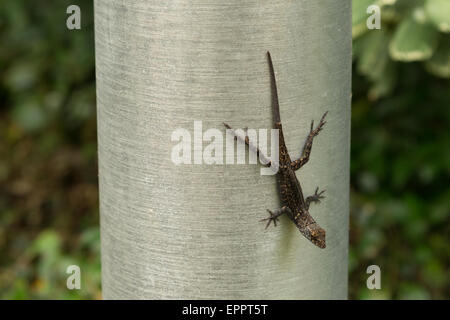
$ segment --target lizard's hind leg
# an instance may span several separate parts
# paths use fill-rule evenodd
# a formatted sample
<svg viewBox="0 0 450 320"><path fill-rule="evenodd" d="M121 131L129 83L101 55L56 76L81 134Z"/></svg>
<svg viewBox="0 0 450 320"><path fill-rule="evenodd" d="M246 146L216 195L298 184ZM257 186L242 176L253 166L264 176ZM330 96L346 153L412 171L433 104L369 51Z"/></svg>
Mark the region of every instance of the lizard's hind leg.
<svg viewBox="0 0 450 320"><path fill-rule="evenodd" d="M314 195L310 196L307 197L305 202L307 210L309 209L310 204L314 202L315 203L320 203L320 199L323 199L324 197L322 194L326 191L324 190L320 191L322 192L318 192L319 190L318 186L315 191Z"/></svg>
<svg viewBox="0 0 450 320"><path fill-rule="evenodd" d="M266 230L267 229L272 221L273 221L275 227L279 216L280 216L285 213L288 213L292 215L292 212L289 207L285 206L283 206L283 207L273 212L269 210L266 211L268 211L270 215L268 218L262 219L259 221L268 221L266 226Z"/></svg>

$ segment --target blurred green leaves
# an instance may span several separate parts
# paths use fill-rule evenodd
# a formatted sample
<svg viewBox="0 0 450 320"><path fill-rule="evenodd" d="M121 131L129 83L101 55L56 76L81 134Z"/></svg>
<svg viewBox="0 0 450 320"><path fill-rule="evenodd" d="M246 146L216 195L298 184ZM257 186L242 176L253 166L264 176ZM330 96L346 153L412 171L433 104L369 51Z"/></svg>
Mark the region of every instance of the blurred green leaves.
<svg viewBox="0 0 450 320"><path fill-rule="evenodd" d="M48 229L41 231L24 252L21 258L23 264L22 269L26 264L31 263L35 266L33 270L24 270L25 272L15 272L17 278L9 279L4 279L6 283L11 283L10 289L3 294L2 298L11 299L27 299L46 298L61 299L100 298L100 288L99 290L100 278L99 237L97 226L94 231L90 228L82 232L81 237L83 240L82 250L75 256L65 254L63 248L63 240L61 235L53 229ZM66 281L69 274L66 273L67 267L74 264L79 265L81 272L81 290L69 290L66 286Z"/></svg>
<svg viewBox="0 0 450 320"><path fill-rule="evenodd" d="M418 21L412 17L409 17L402 21L395 32L389 46L389 53L393 60L408 62L415 61L422 61L427 60L432 57L437 46L439 33L430 23Z"/></svg>
<svg viewBox="0 0 450 320"><path fill-rule="evenodd" d="M450 82L445 79L450 77L450 35L447 27L450 16L450 1L430 0L413 0L373 1L357 0L353 2L354 16L353 24L355 73L353 79L352 135L351 178L352 183L351 204L350 297L362 299L441 299L450 297L450 274L448 268L450 257L450 133L450 108ZM382 291L372 291L365 288L365 268L372 264L380 265L382 273ZM365 24L369 16L366 12L367 7L373 4L381 5L382 30L368 30Z"/></svg>
<svg viewBox="0 0 450 320"><path fill-rule="evenodd" d="M441 299L450 297L450 274L448 268L450 257L450 147L450 107L450 83L427 73L421 64L415 63L397 64L397 82L390 95L382 99L368 100L368 79L356 68L353 81L351 179L351 201L350 297L363 299ZM365 268L372 264L380 265L382 273L382 292L371 291L365 287L366 275ZM364 58L363 63L372 64L369 58Z"/></svg>
<svg viewBox="0 0 450 320"><path fill-rule="evenodd" d="M450 78L450 35L442 36L442 41L441 41L432 58L426 61L425 66L429 72L443 78Z"/></svg>
<svg viewBox="0 0 450 320"><path fill-rule="evenodd" d="M358 0L353 2L353 16L354 58L359 72L368 78L372 86L368 93L368 97L373 100L389 95L397 84L397 64L403 62L412 62L419 61L424 62L425 69L437 77L450 78L450 39L448 34L450 30L450 1L444 0ZM382 21L380 30L369 30L365 24L369 16L366 9L371 5L378 5L381 9L381 17Z"/></svg>
<svg viewBox="0 0 450 320"><path fill-rule="evenodd" d="M429 19L435 26L439 31L444 32L450 33L450 2L446 0L426 0L424 7L426 14Z"/></svg>
<svg viewBox="0 0 450 320"><path fill-rule="evenodd" d="M3 2L0 14L0 36L2 44L0 48L0 133L1 137L0 154L0 230L0 298L21 299L91 299L100 297L100 250L99 246L96 147L95 89L93 10L91 0L77 0L82 12L82 30L70 31L66 28L66 8L74 2L68 0L54 1L44 0L35 5L25 0ZM66 267L72 263L81 267L82 290L71 290L66 289Z"/></svg>
<svg viewBox="0 0 450 320"><path fill-rule="evenodd" d="M38 102L32 99L28 99L28 100L22 103L17 105L14 109L11 115L14 121L24 129L27 131L31 131L41 129L46 125L48 118L46 114L44 109L38 103Z"/></svg>
<svg viewBox="0 0 450 320"><path fill-rule="evenodd" d="M68 5L73 4L68 0L55 2L45 1L34 8L26 1L21 0L4 4L0 16L0 35L4 44L0 49L0 82L4 98L2 102L4 108L11 109L14 123L23 131L36 133L50 126L57 126L62 122L68 122L72 125L68 130L78 130L87 118L95 113L94 60L92 1L84 0L79 3L83 11L82 30L70 31L66 28L65 19L67 18L66 9Z"/></svg>

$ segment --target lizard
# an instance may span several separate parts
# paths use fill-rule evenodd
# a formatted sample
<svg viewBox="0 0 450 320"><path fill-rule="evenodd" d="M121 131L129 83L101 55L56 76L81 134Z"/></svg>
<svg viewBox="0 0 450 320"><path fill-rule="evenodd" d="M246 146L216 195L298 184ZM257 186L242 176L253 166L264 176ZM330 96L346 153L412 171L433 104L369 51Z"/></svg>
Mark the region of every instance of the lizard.
<svg viewBox="0 0 450 320"><path fill-rule="evenodd" d="M273 116L274 128L279 130L279 162L277 168L277 182L280 199L282 204L281 208L274 211L267 209L269 213L269 217L259 221L267 221L266 230L273 221L275 227L278 219L281 215L286 214L289 218L297 227L302 235L319 248L326 248L326 233L309 214L310 203L320 203L320 200L324 198L323 194L325 190L319 192L319 188L317 187L314 194L305 198L300 184L294 172L304 166L309 160L314 138L319 134L326 122L325 119L328 111L324 113L317 127L314 129L314 120L312 120L310 130L303 147L301 156L292 162L285 143L281 121L277 85L273 64L270 52L267 53L270 72ZM252 150L256 152L258 156L267 159L260 151L257 147L251 144L247 135L243 136L235 134L235 139L239 139L244 142ZM228 124L224 123L225 127L233 132L235 131ZM268 167L272 166L270 161L264 165Z"/></svg>

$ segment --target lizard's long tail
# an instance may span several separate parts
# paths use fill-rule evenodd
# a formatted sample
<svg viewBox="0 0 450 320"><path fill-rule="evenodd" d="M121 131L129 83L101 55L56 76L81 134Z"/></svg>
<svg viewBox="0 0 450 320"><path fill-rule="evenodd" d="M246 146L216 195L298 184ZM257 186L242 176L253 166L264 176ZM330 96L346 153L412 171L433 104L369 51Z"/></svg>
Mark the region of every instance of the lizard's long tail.
<svg viewBox="0 0 450 320"><path fill-rule="evenodd" d="M269 63L271 81L272 101L273 115L273 119L274 123L279 123L281 122L280 115L279 105L277 87L275 74L271 56L269 51L267 52Z"/></svg>

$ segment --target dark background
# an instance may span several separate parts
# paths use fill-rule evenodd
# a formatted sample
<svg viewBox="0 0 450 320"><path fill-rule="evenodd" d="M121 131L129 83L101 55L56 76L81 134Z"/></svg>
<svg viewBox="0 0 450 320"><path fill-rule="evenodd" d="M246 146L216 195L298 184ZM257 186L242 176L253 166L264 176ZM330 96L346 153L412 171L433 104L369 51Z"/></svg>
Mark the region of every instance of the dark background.
<svg viewBox="0 0 450 320"><path fill-rule="evenodd" d="M0 299L101 299L100 266L100 252L97 173L93 10L91 1L41 1L37 4L24 0L2 1L0 16L0 103ZM382 30L361 30L361 24L369 16L359 7L373 1L354 0L354 57L352 123L350 250L349 273L349 298L357 299L441 299L450 297L450 222L450 81L450 38L430 21L423 25L433 34L420 39L420 32L406 32L408 39L402 38L401 26L417 12L426 9L426 1L397 1L396 5L383 7ZM433 56L423 56L415 61L401 61L392 51L408 51L429 41ZM80 265L82 272L82 290L67 290L65 269L70 264ZM66 28L66 8L71 4L79 4L82 14L82 29L70 31ZM366 268L372 264L380 265L382 275L382 290L366 289Z"/></svg>

